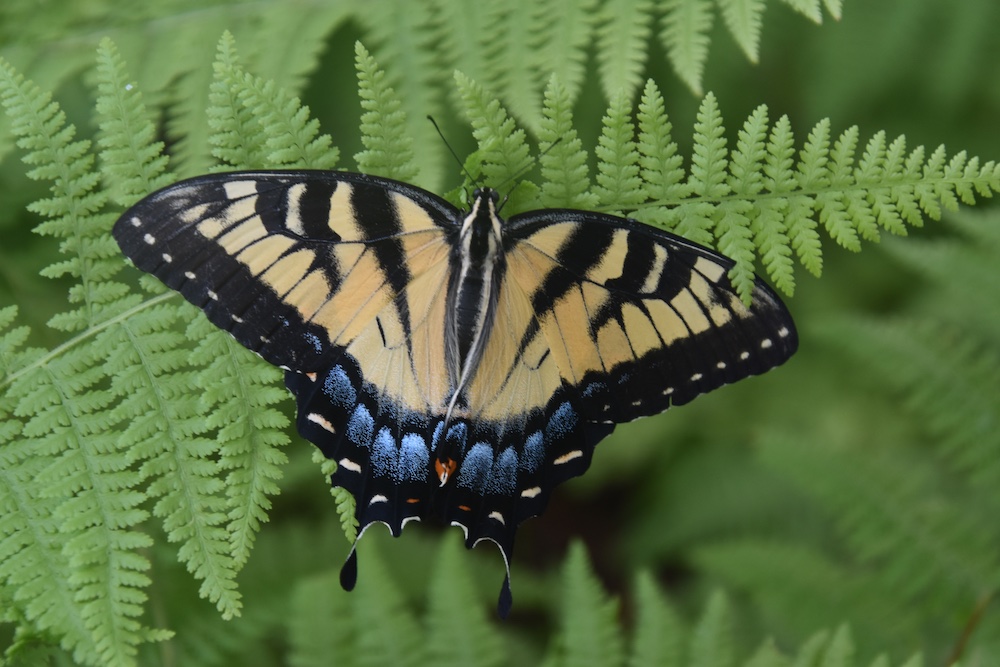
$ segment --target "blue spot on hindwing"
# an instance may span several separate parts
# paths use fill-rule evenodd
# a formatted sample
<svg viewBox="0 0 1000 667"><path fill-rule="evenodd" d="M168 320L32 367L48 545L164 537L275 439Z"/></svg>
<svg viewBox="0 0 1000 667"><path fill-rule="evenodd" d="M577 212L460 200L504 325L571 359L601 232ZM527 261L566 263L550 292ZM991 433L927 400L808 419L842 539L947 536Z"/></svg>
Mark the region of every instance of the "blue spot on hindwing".
<svg viewBox="0 0 1000 667"><path fill-rule="evenodd" d="M435 451L438 443L440 439L444 426L444 420L439 421L435 428L431 439L430 450L431 452Z"/></svg>
<svg viewBox="0 0 1000 667"><path fill-rule="evenodd" d="M323 391L330 399L334 405L341 408L348 409L357 402L357 393L349 376L342 366L336 365L330 371L324 380Z"/></svg>
<svg viewBox="0 0 1000 667"><path fill-rule="evenodd" d="M375 438L371 451L370 458L373 469L376 476L398 478L398 464L399 452L389 427L382 427Z"/></svg>
<svg viewBox="0 0 1000 667"><path fill-rule="evenodd" d="M513 447L507 447L495 461L488 480L486 490L489 494L504 495L512 495L516 489L518 462L518 457Z"/></svg>
<svg viewBox="0 0 1000 667"><path fill-rule="evenodd" d="M564 402L556 410L549 419L545 429L546 440L555 440L563 438L572 433L577 424L577 415L574 409L568 402Z"/></svg>
<svg viewBox="0 0 1000 667"><path fill-rule="evenodd" d="M347 429L347 436L349 440L358 446L366 448L370 447L374 434L374 419L364 404L358 404L355 409L348 422Z"/></svg>
<svg viewBox="0 0 1000 667"><path fill-rule="evenodd" d="M461 451L465 449L468 433L468 425L462 421L451 426L448 430L446 436L446 442L450 445L457 445L457 448Z"/></svg>
<svg viewBox="0 0 1000 667"><path fill-rule="evenodd" d="M493 451L491 446L483 442L479 442L472 446L466 455L459 472L458 485L482 493L493 464Z"/></svg>
<svg viewBox="0 0 1000 667"><path fill-rule="evenodd" d="M530 474L538 470L543 463L545 454L544 439L541 431L536 431L527 437L523 451L519 461L520 468Z"/></svg>
<svg viewBox="0 0 1000 667"><path fill-rule="evenodd" d="M413 433L409 433L403 436L399 453L398 473L400 481L423 481L427 478L429 463L429 452L423 437Z"/></svg>

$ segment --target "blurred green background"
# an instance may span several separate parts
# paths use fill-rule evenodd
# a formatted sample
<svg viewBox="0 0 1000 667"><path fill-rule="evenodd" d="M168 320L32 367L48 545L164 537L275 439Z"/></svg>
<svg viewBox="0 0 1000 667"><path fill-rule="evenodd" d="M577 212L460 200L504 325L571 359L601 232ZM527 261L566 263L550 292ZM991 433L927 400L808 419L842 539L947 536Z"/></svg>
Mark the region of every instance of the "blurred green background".
<svg viewBox="0 0 1000 667"><path fill-rule="evenodd" d="M851 254L825 239L824 272L819 280L800 270L790 306L801 331L800 353L785 366L654 418L623 426L599 446L589 473L560 487L545 515L522 525L515 554L515 613L497 629L514 656L533 661L551 649L558 626L559 566L571 541L582 539L608 592L623 598L622 623L628 627L632 580L638 568L650 568L684 618L694 619L711 589L725 588L737 607L740 656L768 635L790 651L816 630L849 622L862 657L887 650L895 661L923 649L930 665L940 665L961 645L968 665L1000 665L1000 614L990 600L1000 584L1000 442L996 414L1000 398L996 346L1000 336L999 215L990 202L973 212ZM842 20L813 25L780 2L767 2L758 65L750 64L716 16L703 86L718 96L731 146L746 115L766 103L772 121L787 113L800 146L809 129L828 116L835 134L858 124L863 143L877 131L907 136L907 146L964 150L985 160L1000 158L1000 38L1000 4L994 0L845 2ZM350 8L314 27L315 57L283 72L283 48L255 43L262 3L176 3L141 7L127 3L7 2L0 9L0 54L57 98L84 137L93 133L88 75L97 41L107 33L117 41L150 105L166 102L165 125L184 109L169 90L195 78L207 84L220 28L231 27L251 69L297 91L347 158L360 150L353 44L360 38L392 76L393 52L408 34L376 33ZM348 547L337 527L333 503L309 459L311 446L294 437L284 488L240 581L246 597L244 617L224 624L162 541L155 549L150 623L179 631L174 650L198 664L283 664L289 645L282 614L301 578L340 565ZM67 284L40 278L37 272L57 258L55 243L30 233L39 220L24 207L46 193L26 178L3 117L0 136L0 306L16 302L41 347L61 342L43 323L65 306ZM440 540L458 541L457 531L413 525L399 541L373 533L361 548L377 550L410 606L420 610ZM654 36L643 72L662 87L682 155L687 155L698 100L678 79ZM590 50L575 112L581 137L592 154L606 105ZM426 92L460 155L472 150L471 134L448 103L451 93L446 87ZM185 26L173 47L192 67L176 80L159 77L143 64L148 51L168 47L177 24ZM499 556L486 548L471 553L485 612L503 576ZM425 183L449 191L461 181L457 167L439 158ZM439 83L466 64L430 58ZM164 652L153 646L143 659L160 665ZM305 16L322 3L290 3ZM415 149L444 154L424 138Z"/></svg>

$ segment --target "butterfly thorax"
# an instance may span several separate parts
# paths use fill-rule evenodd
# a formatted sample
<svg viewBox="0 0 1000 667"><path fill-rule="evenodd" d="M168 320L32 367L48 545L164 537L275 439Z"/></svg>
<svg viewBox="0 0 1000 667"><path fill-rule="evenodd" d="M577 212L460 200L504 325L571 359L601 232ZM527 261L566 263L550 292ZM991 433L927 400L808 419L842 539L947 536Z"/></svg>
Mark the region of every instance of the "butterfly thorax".
<svg viewBox="0 0 1000 667"><path fill-rule="evenodd" d="M475 191L468 214L463 218L457 232L459 241L454 244L450 259L452 266L448 288L448 313L446 349L447 370L453 392L448 411L450 416L457 405L463 405L462 395L473 377L481 359L494 321L498 290L503 268L503 257L501 235L501 221L496 211L498 197L495 190L484 188Z"/></svg>

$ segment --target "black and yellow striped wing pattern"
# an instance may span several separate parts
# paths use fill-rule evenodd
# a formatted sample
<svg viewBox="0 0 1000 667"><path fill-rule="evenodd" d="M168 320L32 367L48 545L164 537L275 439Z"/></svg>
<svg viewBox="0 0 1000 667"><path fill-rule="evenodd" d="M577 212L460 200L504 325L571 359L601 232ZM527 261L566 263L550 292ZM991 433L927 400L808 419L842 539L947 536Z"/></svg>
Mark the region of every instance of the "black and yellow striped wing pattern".
<svg viewBox="0 0 1000 667"><path fill-rule="evenodd" d="M497 543L508 566L499 609L504 616L510 607L509 562L518 523L543 511L554 485L587 470L595 445L619 423L659 412L730 382L765 371L785 361L797 348L796 334L789 313L770 288L758 279L749 308L739 300L726 276L733 263L717 253L634 221L584 211L542 210L500 219L494 190L478 190L465 213L420 188L389 180L344 172L276 171L211 175L183 181L145 198L121 217L112 232L126 255L204 311L211 321L266 360L286 370L286 383L296 398L298 431L339 464L331 481L356 497L360 536L371 523L382 522L397 536L408 520L434 517L463 528L469 548L485 539ZM341 577L346 588L354 587L357 557L353 548Z"/></svg>

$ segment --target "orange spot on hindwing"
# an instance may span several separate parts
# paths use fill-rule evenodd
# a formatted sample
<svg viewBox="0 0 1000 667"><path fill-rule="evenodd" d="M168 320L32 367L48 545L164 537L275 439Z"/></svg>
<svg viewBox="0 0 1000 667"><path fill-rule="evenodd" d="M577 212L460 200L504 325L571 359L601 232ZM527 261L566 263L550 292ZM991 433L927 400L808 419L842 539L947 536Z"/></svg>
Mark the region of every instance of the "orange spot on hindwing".
<svg viewBox="0 0 1000 667"><path fill-rule="evenodd" d="M449 457L444 460L435 460L435 471L440 481L440 486L444 486L450 477L455 471L457 467L457 462Z"/></svg>

